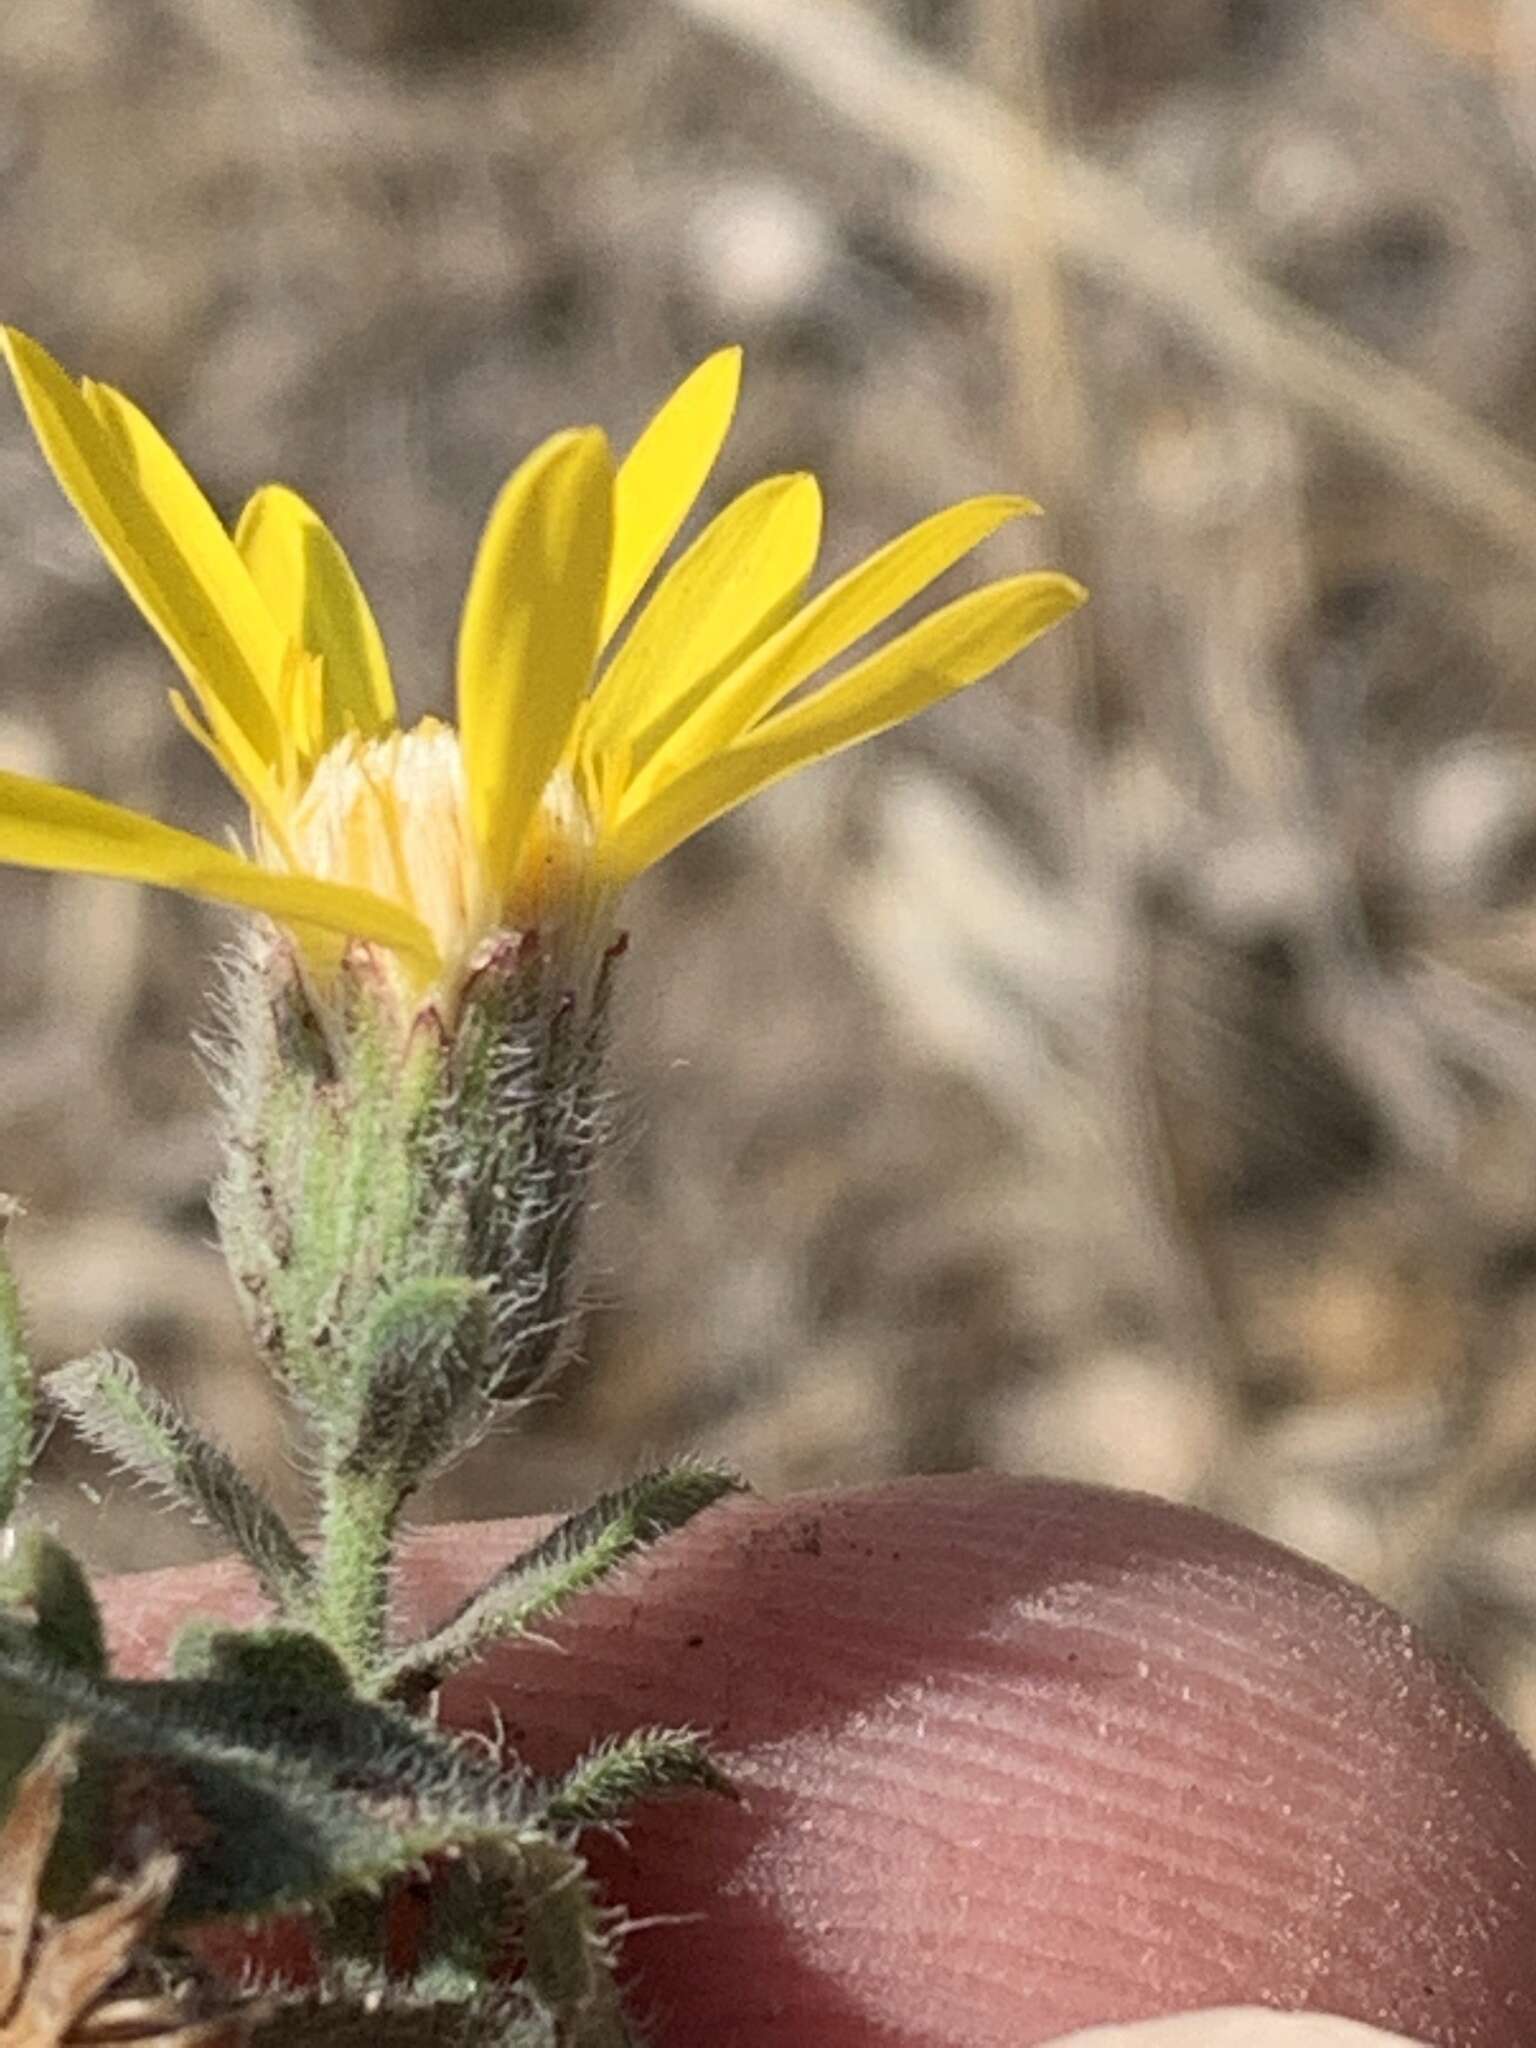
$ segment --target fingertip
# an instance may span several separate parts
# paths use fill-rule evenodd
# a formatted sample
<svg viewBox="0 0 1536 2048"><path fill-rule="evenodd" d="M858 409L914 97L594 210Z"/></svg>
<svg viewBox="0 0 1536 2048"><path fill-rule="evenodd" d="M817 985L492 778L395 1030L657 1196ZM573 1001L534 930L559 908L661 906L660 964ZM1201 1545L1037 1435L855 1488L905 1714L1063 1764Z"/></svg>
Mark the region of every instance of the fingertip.
<svg viewBox="0 0 1536 2048"><path fill-rule="evenodd" d="M1536 2036L1536 1773L1479 1699L1402 1619L1336 1577L1217 1519L1134 1496L976 1476L728 1506L583 1604L547 1645L524 1644L457 1682L446 1709L473 1720L493 1697L518 1745L547 1765L620 1720L707 1725L746 1801L738 1811L695 1800L645 1813L607 1863L615 1897L657 1922L629 1944L638 1990L671 2042L1020 2045L1092 2023L1241 2002L1331 2011L1428 2039L1527 2042Z"/></svg>
<svg viewBox="0 0 1536 2048"><path fill-rule="evenodd" d="M1467 1684L1398 1616L1331 1574L1215 1518L1134 1496L976 1476L903 1482L865 1491L723 1504L579 1603L541 1639L509 1646L454 1681L442 1703L448 1720L504 1730L535 1769L558 1769L596 1736L648 1723L705 1726L744 1798L738 1806L692 1796L638 1815L624 1842L597 1850L612 1895L642 1924L626 1942L635 2000L672 2048L815 2041L819 2048L1023 2048L1085 2026L1223 2004L1332 2012L1430 2042L1512 2048L1536 2037L1536 1771ZM529 1530L504 1523L426 1531L407 1555L403 1592L420 1617L435 1619L526 1541ZM212 1605L209 1581L181 1573L117 1602L143 1659L181 1610Z"/></svg>

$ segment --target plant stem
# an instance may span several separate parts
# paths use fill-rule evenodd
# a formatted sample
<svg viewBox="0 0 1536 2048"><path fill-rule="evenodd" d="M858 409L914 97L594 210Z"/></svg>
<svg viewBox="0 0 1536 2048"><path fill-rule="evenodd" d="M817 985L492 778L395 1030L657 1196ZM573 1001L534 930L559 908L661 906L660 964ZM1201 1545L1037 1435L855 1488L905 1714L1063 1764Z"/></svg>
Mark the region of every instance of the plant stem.
<svg viewBox="0 0 1536 2048"><path fill-rule="evenodd" d="M9 1520L26 1483L33 1450L34 1416L34 1382L18 1290L4 1251L4 1234L17 1206L0 1194L0 1525Z"/></svg>
<svg viewBox="0 0 1536 2048"><path fill-rule="evenodd" d="M365 1681L381 1662L387 1644L387 1624L394 1531L402 1499L399 1481L384 1473L356 1474L343 1469L330 1471L325 1479L319 1597L316 1612L319 1630L359 1681Z"/></svg>

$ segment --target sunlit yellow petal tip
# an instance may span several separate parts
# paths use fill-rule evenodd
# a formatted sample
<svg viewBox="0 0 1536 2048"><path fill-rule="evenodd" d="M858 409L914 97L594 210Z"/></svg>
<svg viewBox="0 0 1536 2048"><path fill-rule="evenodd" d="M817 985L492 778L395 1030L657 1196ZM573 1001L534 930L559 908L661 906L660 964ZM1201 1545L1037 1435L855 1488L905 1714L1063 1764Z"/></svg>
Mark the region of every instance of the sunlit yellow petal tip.
<svg viewBox="0 0 1536 2048"><path fill-rule="evenodd" d="M789 617L802 597L819 551L822 523L822 495L814 477L802 472L768 478L742 494L714 519L668 571L609 666L591 703L584 740L587 749L609 750L623 739L635 758L647 758L696 707L716 676L738 664Z"/></svg>
<svg viewBox="0 0 1536 2048"><path fill-rule="evenodd" d="M395 694L383 639L360 583L342 547L314 509L288 486L265 485L250 498L237 521L234 545L277 628L308 653L323 661L322 726L324 742L330 745L351 729L371 736L391 729L397 720Z"/></svg>
<svg viewBox="0 0 1536 2048"><path fill-rule="evenodd" d="M30 382L39 379L39 373L48 365L61 377L67 374L41 345L19 328L6 324L0 326L0 343L10 372L19 389L25 392Z"/></svg>
<svg viewBox="0 0 1536 2048"><path fill-rule="evenodd" d="M607 874L617 884L633 877L714 819L791 773L906 721L992 672L1080 606L1087 593L1074 579L1049 571L1031 572L973 591L943 607L840 675L766 718L722 748L700 755L659 787L637 780L622 798L603 853Z"/></svg>
<svg viewBox="0 0 1536 2048"><path fill-rule="evenodd" d="M512 475L494 505L474 564L459 640L457 673L460 726L474 832L494 887L506 888L541 794L565 749L592 676L613 539L614 471L607 439L598 429L554 435Z"/></svg>
<svg viewBox="0 0 1536 2048"><path fill-rule="evenodd" d="M234 548L190 475L144 415L104 387L94 387L90 398L38 343L13 328L5 330L5 353L33 431L56 477L124 586L173 654L207 719L229 753L239 753L250 771L276 760L277 730L270 696L277 637L262 615Z"/></svg>
<svg viewBox="0 0 1536 2048"><path fill-rule="evenodd" d="M634 795L638 802L655 795L684 771L716 755L870 631L876 629L1009 522L1032 509L1032 501L1013 494L994 493L966 500L932 515L899 535L822 591L697 701L638 770Z"/></svg>
<svg viewBox="0 0 1536 2048"><path fill-rule="evenodd" d="M716 351L689 374L647 425L619 469L615 485L613 555L599 643L605 645L620 625L683 524L707 481L733 420L741 383L744 351L737 345Z"/></svg>

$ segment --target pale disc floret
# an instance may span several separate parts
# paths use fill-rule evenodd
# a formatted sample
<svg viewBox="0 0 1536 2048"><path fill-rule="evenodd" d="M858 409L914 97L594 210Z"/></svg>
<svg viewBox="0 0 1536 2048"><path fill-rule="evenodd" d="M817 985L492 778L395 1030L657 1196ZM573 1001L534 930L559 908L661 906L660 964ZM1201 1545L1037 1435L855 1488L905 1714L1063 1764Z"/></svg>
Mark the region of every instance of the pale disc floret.
<svg viewBox="0 0 1536 2048"><path fill-rule="evenodd" d="M350 732L321 756L285 819L288 849L280 849L263 834L260 850L265 863L281 869L292 860L299 870L321 879L365 889L403 904L426 925L444 961L465 961L494 924L494 905L489 901L468 819L467 786L458 734L444 722L428 717L412 728L369 739Z"/></svg>
<svg viewBox="0 0 1536 2048"><path fill-rule="evenodd" d="M322 755L286 816L283 846L268 833L259 833L258 850L265 864L365 890L402 904L431 934L442 964L435 996L451 1011L468 974L489 945L507 934L537 928L554 905L569 923L571 906L588 894L596 830L572 777L562 768L550 778L527 837L510 894L494 890L471 824L467 776L458 732L445 722L428 716L413 727L370 739L350 732ZM385 968L408 998L422 995L390 955Z"/></svg>

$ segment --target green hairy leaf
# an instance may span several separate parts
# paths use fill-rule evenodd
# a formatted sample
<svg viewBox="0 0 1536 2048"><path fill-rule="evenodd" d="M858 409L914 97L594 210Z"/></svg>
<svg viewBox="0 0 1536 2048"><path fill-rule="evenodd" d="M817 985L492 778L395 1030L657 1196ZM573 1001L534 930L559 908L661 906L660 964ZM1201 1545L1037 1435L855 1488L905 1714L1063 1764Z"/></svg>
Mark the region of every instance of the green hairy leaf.
<svg viewBox="0 0 1536 2048"><path fill-rule="evenodd" d="M106 1670L106 1650L100 1614L88 1581L76 1559L55 1537L39 1529L27 1529L18 1536L12 1555L0 1567L0 1606L23 1612L29 1618L32 1641L48 1656L87 1676L99 1676Z"/></svg>
<svg viewBox="0 0 1536 2048"><path fill-rule="evenodd" d="M631 1557L724 1498L742 1490L742 1482L727 1469L703 1463L685 1462L650 1473L566 1520L494 1576L436 1631L401 1652L383 1671L379 1687L386 1696L409 1700L430 1692L450 1672L480 1653L488 1644L524 1633L536 1623L551 1617L579 1593L599 1583Z"/></svg>
<svg viewBox="0 0 1536 2048"><path fill-rule="evenodd" d="M147 1387L131 1362L120 1354L104 1352L49 1373L43 1384L48 1401L68 1415L89 1444L146 1483L158 1488L213 1525L253 1569L268 1594L285 1610L303 1607L309 1596L312 1566L274 1508L240 1471L226 1451L205 1437L167 1401Z"/></svg>
<svg viewBox="0 0 1536 2048"><path fill-rule="evenodd" d="M85 1737L82 1780L100 1783L131 1762L137 1783L159 1788L149 1807L176 1815L183 1866L167 1917L173 1922L272 1912L368 1891L435 1854L469 1851L516 1861L533 1832L526 1780L477 1748L386 1709L301 1682L291 1663L284 1683L251 1685L248 1668L235 1678L135 1682L95 1679L53 1657L42 1642L0 1637L0 1760L8 1777L28 1756L46 1730L66 1720L78 1723Z"/></svg>

